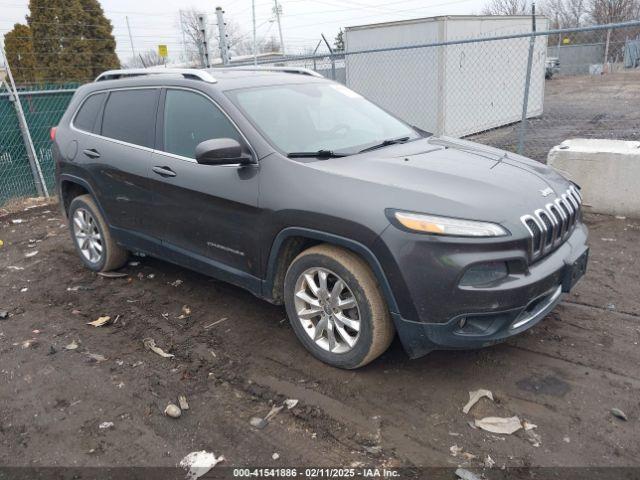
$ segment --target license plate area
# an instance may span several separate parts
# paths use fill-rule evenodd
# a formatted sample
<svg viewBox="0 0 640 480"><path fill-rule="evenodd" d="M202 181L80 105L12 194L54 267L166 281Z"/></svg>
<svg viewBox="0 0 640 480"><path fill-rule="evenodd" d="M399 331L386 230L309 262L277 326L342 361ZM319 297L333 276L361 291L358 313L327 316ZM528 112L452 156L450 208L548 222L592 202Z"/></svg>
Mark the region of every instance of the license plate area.
<svg viewBox="0 0 640 480"><path fill-rule="evenodd" d="M586 249L571 265L567 265L564 275L562 285L562 292L569 292L585 274L587 269L589 253L589 249Z"/></svg>

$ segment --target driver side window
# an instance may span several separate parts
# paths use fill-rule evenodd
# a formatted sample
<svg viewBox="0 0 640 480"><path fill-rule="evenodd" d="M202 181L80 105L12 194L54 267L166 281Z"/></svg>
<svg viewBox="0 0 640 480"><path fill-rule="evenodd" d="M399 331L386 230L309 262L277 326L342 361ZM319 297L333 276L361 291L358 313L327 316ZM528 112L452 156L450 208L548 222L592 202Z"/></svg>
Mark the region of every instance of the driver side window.
<svg viewBox="0 0 640 480"><path fill-rule="evenodd" d="M164 108L163 129L164 151L169 153L195 159L195 149L198 144L206 140L221 138L232 138L242 143L240 134L223 113L209 100L203 95L191 91L167 89Z"/></svg>

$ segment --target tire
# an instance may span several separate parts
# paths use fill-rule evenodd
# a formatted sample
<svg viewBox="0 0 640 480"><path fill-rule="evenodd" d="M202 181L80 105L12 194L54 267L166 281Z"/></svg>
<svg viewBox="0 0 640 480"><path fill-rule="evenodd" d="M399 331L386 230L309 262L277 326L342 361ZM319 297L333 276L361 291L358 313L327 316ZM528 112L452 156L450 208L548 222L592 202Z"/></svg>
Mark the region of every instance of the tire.
<svg viewBox="0 0 640 480"><path fill-rule="evenodd" d="M352 369L366 365L386 351L394 337L395 332L389 311L375 276L365 261L353 252L332 245L322 244L308 249L297 256L290 265L285 276L284 295L287 314L294 331L301 342L316 358L328 364L339 368ZM322 301L322 292L334 294ZM326 273L325 280L321 280L322 271ZM322 318L331 319L321 325ZM357 331L350 327L356 327L356 319L359 324ZM323 282L328 286L323 291ZM333 293L341 288L342 293ZM355 299L355 307L349 308L353 303ZM333 343L329 336L334 337Z"/></svg>
<svg viewBox="0 0 640 480"><path fill-rule="evenodd" d="M91 195L81 195L73 199L70 204L68 214L69 228L71 236L79 256L87 268L96 272L103 272L120 269L125 264L128 258L128 251L121 247L114 241L108 226ZM81 245L82 239L78 237L78 232L88 232L92 232L93 247L86 247L87 243ZM86 229L79 228L84 219ZM82 238L88 237L86 233Z"/></svg>

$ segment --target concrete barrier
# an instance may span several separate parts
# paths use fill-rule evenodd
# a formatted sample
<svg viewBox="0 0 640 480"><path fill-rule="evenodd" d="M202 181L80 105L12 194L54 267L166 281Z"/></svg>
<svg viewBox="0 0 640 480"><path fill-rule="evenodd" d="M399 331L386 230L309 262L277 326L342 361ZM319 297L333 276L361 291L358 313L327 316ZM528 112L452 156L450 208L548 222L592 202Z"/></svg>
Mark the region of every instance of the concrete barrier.
<svg viewBox="0 0 640 480"><path fill-rule="evenodd" d="M599 139L569 139L552 148L548 155L548 164L582 187L584 204L593 212L640 218L640 142L636 141L605 140Z"/></svg>

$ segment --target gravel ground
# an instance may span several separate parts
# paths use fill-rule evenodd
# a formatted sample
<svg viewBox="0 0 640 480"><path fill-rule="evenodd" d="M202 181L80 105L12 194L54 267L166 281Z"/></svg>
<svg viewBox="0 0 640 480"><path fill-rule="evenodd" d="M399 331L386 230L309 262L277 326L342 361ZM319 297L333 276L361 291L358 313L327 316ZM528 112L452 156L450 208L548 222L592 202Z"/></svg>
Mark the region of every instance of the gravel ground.
<svg viewBox="0 0 640 480"><path fill-rule="evenodd" d="M0 310L7 310L8 318L0 320L0 466L175 466L189 451L206 450L225 457L224 466L354 465L451 467L461 466L481 473L488 455L498 467L561 466L639 466L640 364L640 221L588 215L592 251L590 271L574 291L539 326L504 344L477 351L436 352L417 360L408 360L396 340L387 354L358 371L340 371L316 361L299 344L285 318L285 309L262 302L245 291L155 259L133 257L125 278L103 278L82 267L55 204L0 216ZM507 437L469 427L473 418L514 415L537 425L540 445L523 430ZM290 397L300 401L293 409L280 411L263 430L250 426L250 417L261 416ZM483 398L467 415L461 413L470 389L491 389L495 402ZM163 416L164 408L185 394L191 407L178 420ZM152 337L158 346L176 357L164 359L144 347L143 339ZM113 320L104 327L93 327L85 324L107 314ZM615 406L626 413L628 421L617 419L609 412ZM464 449L454 457L450 450L453 445ZM114 422L111 428L100 429L102 422Z"/></svg>
<svg viewBox="0 0 640 480"><path fill-rule="evenodd" d="M640 141L640 109L637 102L640 97L640 70L635 69L602 76L575 76L555 77L545 82L544 115L529 120L525 144L525 155L545 163L548 152L554 146L569 138L598 138ZM486 132L470 137L471 140L512 151L517 151L519 128L519 123Z"/></svg>

